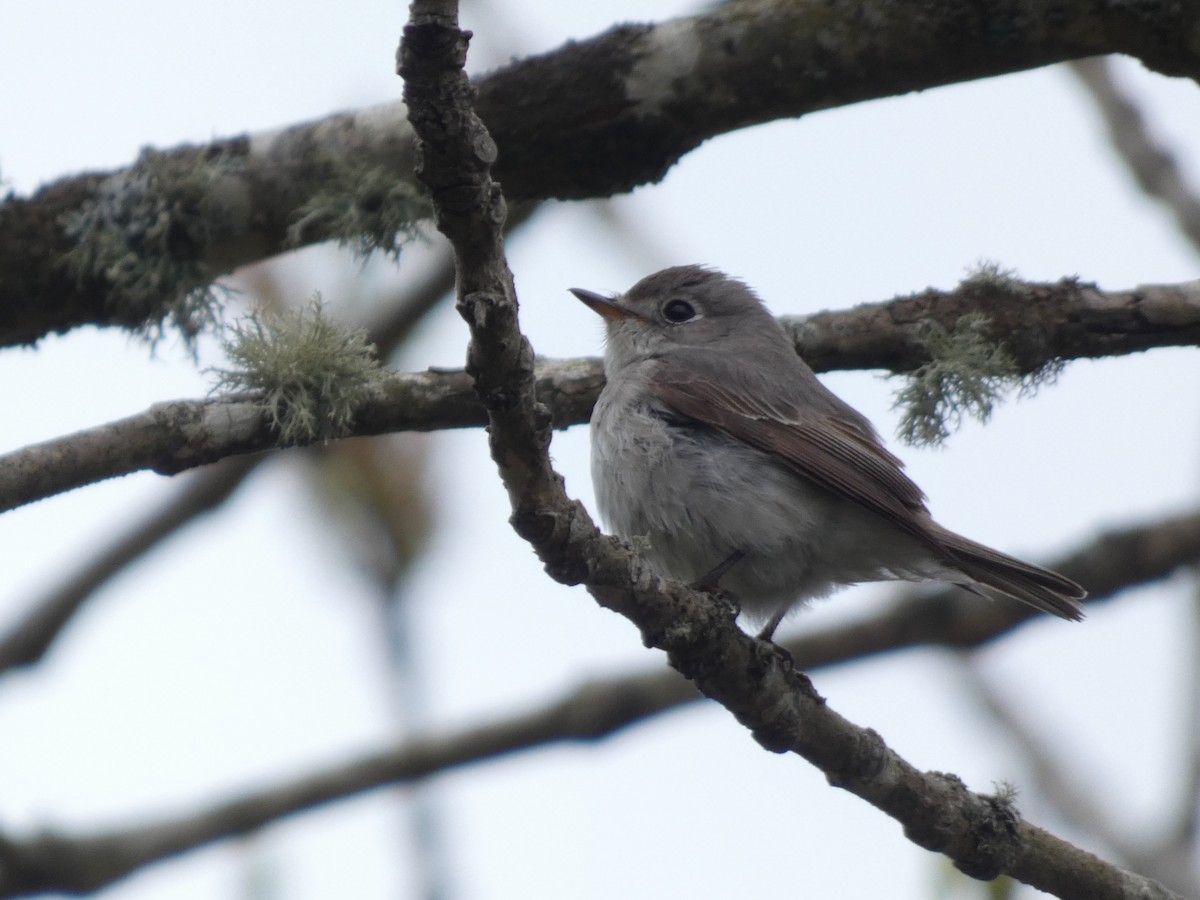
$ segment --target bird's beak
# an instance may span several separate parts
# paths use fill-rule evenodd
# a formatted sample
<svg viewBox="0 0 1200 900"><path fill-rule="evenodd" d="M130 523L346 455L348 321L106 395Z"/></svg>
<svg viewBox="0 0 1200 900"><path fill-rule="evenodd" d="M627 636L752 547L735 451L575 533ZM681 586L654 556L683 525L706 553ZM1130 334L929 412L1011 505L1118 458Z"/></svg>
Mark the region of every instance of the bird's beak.
<svg viewBox="0 0 1200 900"><path fill-rule="evenodd" d="M620 305L614 300L588 290L571 287L570 292L594 311L609 320L614 321L629 318L640 318L636 314Z"/></svg>

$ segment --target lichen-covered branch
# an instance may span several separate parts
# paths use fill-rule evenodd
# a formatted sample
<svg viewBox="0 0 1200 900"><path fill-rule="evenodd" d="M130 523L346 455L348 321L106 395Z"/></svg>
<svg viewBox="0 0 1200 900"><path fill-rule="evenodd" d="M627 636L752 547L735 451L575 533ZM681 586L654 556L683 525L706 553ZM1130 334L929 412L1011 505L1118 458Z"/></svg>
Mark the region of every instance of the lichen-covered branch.
<svg viewBox="0 0 1200 900"><path fill-rule="evenodd" d="M952 333L963 316L983 315L987 335L1005 346L1018 378L1067 360L1125 354L1163 346L1200 345L1200 282L1142 287L1120 292L1107 292L1072 279L1043 285L1010 280L983 285L969 280L952 292L933 291L843 311L782 319L802 356L818 371L861 368L908 373L930 361L928 330L933 325ZM0 455L0 512L83 485L145 469L171 474L228 457L278 447L279 439L259 404L247 396L161 404L130 418ZM362 436L405 430L427 431L484 425L488 419L465 371L395 374L364 396L347 434ZM540 361L535 370L539 401L547 408L556 429L587 421L604 379L598 359ZM502 389L498 402L508 402Z"/></svg>
<svg viewBox="0 0 1200 900"><path fill-rule="evenodd" d="M473 110L463 68L468 36L458 29L455 0L413 0L400 54L400 70L406 81L405 95L421 145L422 176L430 189L439 226L451 239L459 262L459 307L472 332L467 364L488 411L490 446L513 505L513 527L532 545L552 576L565 584L584 582L597 601L635 622L646 644L666 650L673 666L737 717L767 750L796 753L821 769L832 784L849 790L901 822L910 840L949 857L961 871L984 880L1007 874L1064 898L1171 897L1172 893L1145 878L1121 870L1020 819L1008 795L986 796L970 792L956 776L917 770L886 746L878 734L850 723L831 709L776 646L752 639L736 626L733 611L722 600L655 576L620 542L601 536L581 505L567 497L548 460L550 416L535 394L531 351L518 326L516 300L499 238L504 204L490 175L491 142Z"/></svg>
<svg viewBox="0 0 1200 900"><path fill-rule="evenodd" d="M105 479L147 469L169 475L228 457L280 447L279 436L272 428L269 412L259 399L245 395L220 399L188 400L157 404L143 413L64 437L28 446L0 457L0 512ZM356 410L349 436L364 436L408 430L423 431L485 425L487 418L464 371L394 374L364 395ZM539 369L544 391L564 417L562 425L586 420L604 377L597 360L548 361Z"/></svg>
<svg viewBox="0 0 1200 900"><path fill-rule="evenodd" d="M1102 291L1097 285L1069 277L1053 283L1025 282L1006 277L992 280L967 279L953 291L930 290L880 303L864 304L851 309L783 319L800 353L815 370L882 369L897 373L912 372L929 360L927 334L930 323L950 333L966 315L979 314L987 320L986 334L1004 344L1018 375L1031 375L1059 361L1114 356L1156 347L1200 345L1200 280L1168 285L1145 285L1122 291Z"/></svg>
<svg viewBox="0 0 1200 900"><path fill-rule="evenodd" d="M696 16L655 24L618 26L594 38L523 60L478 80L478 113L502 151L496 169L510 199L605 197L660 180L681 157L715 135L775 119L1099 54L1128 53L1159 72L1196 78L1200 70L1200 11L1195 4L1156 0L1135 3L1094 3L1077 0L941 0L916 6L877 0L838 0L817 5L777 0L732 0ZM27 199L9 198L0 209L0 346L22 344L85 324L118 325L145 331L171 316L187 329L201 322L212 306L208 285L223 273L298 245L333 239L387 247L411 219L396 212L413 185L412 133L401 106L393 106L334 116L267 135L222 139L205 146L150 153L124 171L62 179Z"/></svg>

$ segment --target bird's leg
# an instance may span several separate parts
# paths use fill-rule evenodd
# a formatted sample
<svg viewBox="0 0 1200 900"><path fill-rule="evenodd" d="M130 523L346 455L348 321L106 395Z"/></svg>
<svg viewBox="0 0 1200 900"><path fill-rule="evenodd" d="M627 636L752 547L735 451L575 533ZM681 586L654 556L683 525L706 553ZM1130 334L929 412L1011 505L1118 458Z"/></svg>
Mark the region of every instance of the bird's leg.
<svg viewBox="0 0 1200 900"><path fill-rule="evenodd" d="M773 634L787 614L790 608L785 606L772 616L757 636L758 639L769 643L773 643Z"/></svg>
<svg viewBox="0 0 1200 900"><path fill-rule="evenodd" d="M773 634L789 610L789 607L785 606L773 615L757 636L757 639L769 644L775 653L779 657L787 671L798 674L807 680L805 676L799 672L794 658L789 650L773 641Z"/></svg>
<svg viewBox="0 0 1200 900"><path fill-rule="evenodd" d="M691 584L692 588L705 591L715 591L720 589L719 580L746 555L742 550L735 550L732 554L695 582Z"/></svg>
<svg viewBox="0 0 1200 900"><path fill-rule="evenodd" d="M744 552L736 549L732 554L699 579L690 585L694 589L715 594L729 604L735 617L740 614L740 604L732 593L720 587L719 581L726 573L744 557Z"/></svg>

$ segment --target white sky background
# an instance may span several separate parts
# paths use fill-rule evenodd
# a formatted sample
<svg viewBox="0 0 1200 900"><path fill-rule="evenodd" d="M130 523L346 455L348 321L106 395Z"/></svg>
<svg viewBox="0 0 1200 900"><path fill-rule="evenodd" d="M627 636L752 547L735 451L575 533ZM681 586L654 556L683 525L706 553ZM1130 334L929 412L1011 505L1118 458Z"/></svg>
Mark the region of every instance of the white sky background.
<svg viewBox="0 0 1200 900"><path fill-rule="evenodd" d="M976 260L992 259L1030 279L1076 275L1110 289L1198 278L1197 260L1162 211L1139 195L1108 149L1099 123L1065 70L1047 70L842 109L720 137L685 158L664 181L615 203L635 239L622 242L578 203L550 207L508 244L527 331L539 353L560 357L599 353L601 325L565 288L619 290L663 265L702 261L747 279L779 314L837 308L958 281ZM200 804L376 746L394 735L375 618L339 542L322 529L302 465L282 461L261 469L225 508L159 549L97 596L38 668L0 680L0 830L27 835L43 827L96 828ZM696 704L593 747L540 750L444 777L437 782L456 898L726 897L785 891L796 896L928 898L944 863L909 844L893 821L834 788L802 760L765 754L724 711ZM279 126L400 96L392 61L404 10L401 3L204 4L42 2L11 5L0 33L0 172L18 192L80 169L125 166L145 144L161 147ZM1191 508L1200 488L1200 367L1194 350L1071 365L1054 388L1001 408L987 428L970 423L942 451L916 451L893 442L942 523L1002 549L1042 559L1087 541L1098 531ZM506 523L508 508L480 431L437 436L434 465L443 502L440 537L412 587L434 721L449 728L531 707L595 676L663 665L623 620L598 609L583 590L555 586ZM1082 626L1045 620L984 653L987 671L1129 834L1152 835L1175 798L1188 673L1188 584L1181 579L1096 608ZM152 868L104 892L114 900L238 897L255 872L279 900L406 897L411 889L407 836L394 793L379 793L294 819L245 844L225 843ZM1055 829L1008 741L957 683L953 660L927 651L817 673L815 683L839 712L876 729L916 766L958 773L976 790L1011 780L1029 818ZM118 333L87 330L0 355L0 452L208 390L211 380L171 346L156 358ZM173 489L171 481L143 473L0 516L0 627L68 571L80 554ZM563 3L505 2L502 15L465 14L476 72L628 20L658 20L691 10L686 3ZM1200 102L1195 85L1151 75L1130 63L1121 71L1183 159L1200 150ZM447 305L403 354L403 368L462 364L466 329ZM893 385L865 372L825 380L891 436ZM591 507L586 427L555 435L553 453L570 491ZM324 269L331 252L303 253L297 300L320 288L333 303L357 268ZM857 587L792 623L801 628L859 612L887 591Z"/></svg>

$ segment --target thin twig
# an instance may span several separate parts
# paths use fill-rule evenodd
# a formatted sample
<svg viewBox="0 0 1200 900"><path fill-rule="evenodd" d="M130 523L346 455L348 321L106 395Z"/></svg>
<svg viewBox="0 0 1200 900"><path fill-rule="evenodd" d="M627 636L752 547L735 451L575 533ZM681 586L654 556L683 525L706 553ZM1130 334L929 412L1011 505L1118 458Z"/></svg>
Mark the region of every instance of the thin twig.
<svg viewBox="0 0 1200 900"><path fill-rule="evenodd" d="M1186 896L1200 896L1200 884L1195 875L1194 841L1190 832L1173 829L1154 837L1153 845L1145 838L1132 840L1115 827L1112 814L1099 803L1102 792L1094 791L1079 781L1078 768L1058 758L1038 731L966 655L959 675L1001 727L1001 732L1018 747L1029 767L1039 796L1060 817L1081 833L1106 846L1120 863L1151 875ZM1194 802L1194 796L1185 794L1183 799Z"/></svg>

